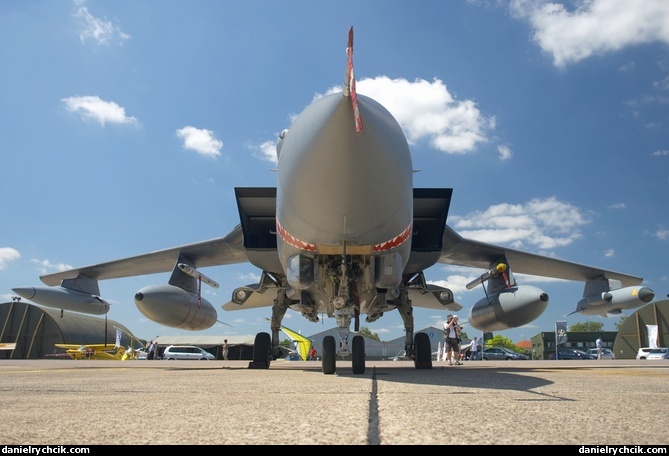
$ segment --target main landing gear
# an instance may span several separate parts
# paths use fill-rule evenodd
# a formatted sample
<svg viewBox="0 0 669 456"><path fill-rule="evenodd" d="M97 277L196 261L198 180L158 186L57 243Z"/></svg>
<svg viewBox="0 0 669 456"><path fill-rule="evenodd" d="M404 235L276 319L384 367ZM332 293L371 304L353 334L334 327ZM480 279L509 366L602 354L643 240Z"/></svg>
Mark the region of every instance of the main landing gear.
<svg viewBox="0 0 669 456"><path fill-rule="evenodd" d="M249 368L254 369L268 369L271 361L271 336L267 333L263 332L257 334L254 342L253 359L249 364ZM429 336L425 333L416 333L414 337L414 364L416 369L432 369L431 346ZM331 375L336 373L337 350L335 336L325 336L323 340L322 359L322 373ZM352 360L352 373L359 375L364 374L365 370L365 344L363 336L357 335L352 338L351 350Z"/></svg>

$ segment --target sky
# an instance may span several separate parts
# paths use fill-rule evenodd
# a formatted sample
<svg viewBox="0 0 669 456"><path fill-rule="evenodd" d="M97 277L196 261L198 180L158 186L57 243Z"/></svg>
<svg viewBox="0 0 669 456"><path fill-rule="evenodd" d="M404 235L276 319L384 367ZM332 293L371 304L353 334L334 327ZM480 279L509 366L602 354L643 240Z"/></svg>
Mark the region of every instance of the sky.
<svg viewBox="0 0 669 456"><path fill-rule="evenodd" d="M344 84L348 30L354 28L354 60L357 91L384 104L402 126L412 151L414 186L454 188L447 224L465 237L639 276L663 300L669 292L669 6L667 0L513 1L300 1L87 1L0 1L0 155L4 177L0 182L0 206L5 219L0 228L0 302L11 302L13 287L44 286L38 276L226 235L239 223L233 188L243 186L276 186L275 143L279 133L316 98ZM100 281L101 296L112 304L108 316L145 340L160 335L252 335L269 329L270 308L233 312L221 310L234 288L256 282L262 272L248 264L207 268L201 271L221 284L219 289L203 286L203 296L217 308L221 323L198 333L164 327L145 318L134 305L133 294L145 285L167 283L168 273ZM569 315L581 297L584 284L516 274L518 283L539 286L551 296L547 310L532 324L498 333L516 342L555 328L555 321L602 323L611 332L620 319ZM482 270L436 265L426 271L426 280L451 288L462 308L460 321L484 294L482 287L464 289ZM402 318L394 311L365 326L385 341L404 336ZM289 309L282 325L308 336L337 326L331 317L314 324ZM415 308L415 330L442 325L447 312ZM464 324L469 337L478 331Z"/></svg>

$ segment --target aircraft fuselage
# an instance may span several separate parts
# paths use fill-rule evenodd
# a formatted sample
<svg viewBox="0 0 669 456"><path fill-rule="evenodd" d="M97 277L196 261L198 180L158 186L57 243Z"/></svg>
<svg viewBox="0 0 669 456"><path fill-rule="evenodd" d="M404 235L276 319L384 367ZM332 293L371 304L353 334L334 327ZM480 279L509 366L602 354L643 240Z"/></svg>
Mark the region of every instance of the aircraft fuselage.
<svg viewBox="0 0 669 456"><path fill-rule="evenodd" d="M334 308L357 301L363 307L371 305L378 290L394 290L400 285L403 270L410 256L413 213L413 171L409 147L400 126L388 111L373 99L358 95L359 113L366 123L360 134L356 132L350 99L338 93L326 96L310 105L296 120L277 148L279 157L276 212L278 254L290 287L289 296L330 315ZM344 302L332 301L340 295Z"/></svg>

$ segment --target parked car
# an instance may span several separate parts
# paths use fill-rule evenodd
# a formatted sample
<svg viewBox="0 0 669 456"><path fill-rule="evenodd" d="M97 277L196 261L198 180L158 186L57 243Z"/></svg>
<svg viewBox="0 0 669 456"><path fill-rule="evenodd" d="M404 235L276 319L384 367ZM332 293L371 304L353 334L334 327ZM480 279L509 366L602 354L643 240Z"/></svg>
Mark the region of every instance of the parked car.
<svg viewBox="0 0 669 456"><path fill-rule="evenodd" d="M389 360L398 361L410 360L410 358L406 357L406 350L402 350L398 352L397 355L388 358Z"/></svg>
<svg viewBox="0 0 669 456"><path fill-rule="evenodd" d="M523 354L515 352L507 348L501 347L496 347L494 348L487 348L482 351L482 356L483 360L528 360L527 356Z"/></svg>
<svg viewBox="0 0 669 456"><path fill-rule="evenodd" d="M285 358L286 361L301 361L302 359L298 352L290 352Z"/></svg>
<svg viewBox="0 0 669 456"><path fill-rule="evenodd" d="M601 359L615 359L615 354L610 349L606 348L602 348L601 357ZM597 348L592 348L588 350L587 349L586 353L592 356L597 360L598 356Z"/></svg>
<svg viewBox="0 0 669 456"><path fill-rule="evenodd" d="M588 360L597 359L597 355L593 356L583 351L574 349L565 349L557 353L557 360L575 360L579 359L584 360Z"/></svg>
<svg viewBox="0 0 669 456"><path fill-rule="evenodd" d="M649 360L665 359L669 359L669 348L663 347L661 348L651 349L649 353L647 354L646 359Z"/></svg>
<svg viewBox="0 0 669 456"><path fill-rule="evenodd" d="M201 348L196 346L180 346L172 345L167 347L166 347L163 353L163 359L170 360L212 360L216 359L215 356Z"/></svg>
<svg viewBox="0 0 669 456"><path fill-rule="evenodd" d="M482 350L479 349L479 350L474 353L476 354L471 354L471 351L468 358L465 359L470 360L481 360L482 358Z"/></svg>
<svg viewBox="0 0 669 456"><path fill-rule="evenodd" d="M406 350L400 350L397 355L387 358L387 359L395 361L409 361L414 360L410 357L406 357ZM434 350L431 354L431 358L433 361L437 361L438 359L437 360L438 351Z"/></svg>
<svg viewBox="0 0 669 456"><path fill-rule="evenodd" d="M641 360L646 359L648 354L652 349L651 347L640 347L638 351L636 357L637 360Z"/></svg>

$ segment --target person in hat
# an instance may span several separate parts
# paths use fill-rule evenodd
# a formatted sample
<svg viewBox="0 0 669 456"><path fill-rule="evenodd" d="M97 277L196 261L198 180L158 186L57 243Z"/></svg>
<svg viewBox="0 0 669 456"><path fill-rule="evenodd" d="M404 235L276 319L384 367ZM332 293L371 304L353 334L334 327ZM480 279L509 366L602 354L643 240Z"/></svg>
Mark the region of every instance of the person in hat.
<svg viewBox="0 0 669 456"><path fill-rule="evenodd" d="M458 322L458 315L448 315L446 322L444 324L444 332L446 356L449 365L463 365L460 361L460 339L461 327Z"/></svg>

